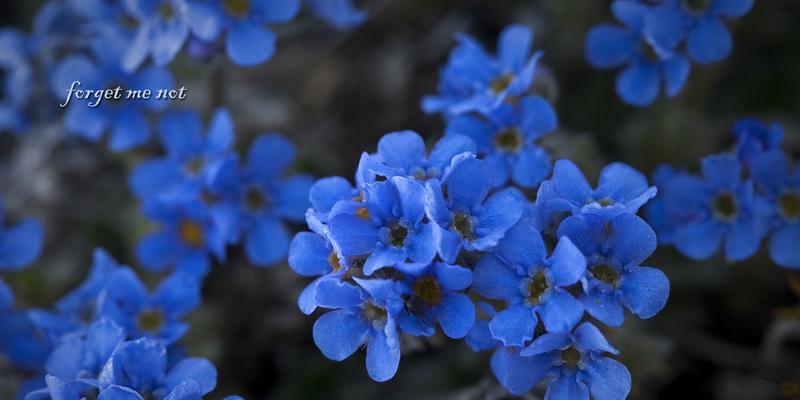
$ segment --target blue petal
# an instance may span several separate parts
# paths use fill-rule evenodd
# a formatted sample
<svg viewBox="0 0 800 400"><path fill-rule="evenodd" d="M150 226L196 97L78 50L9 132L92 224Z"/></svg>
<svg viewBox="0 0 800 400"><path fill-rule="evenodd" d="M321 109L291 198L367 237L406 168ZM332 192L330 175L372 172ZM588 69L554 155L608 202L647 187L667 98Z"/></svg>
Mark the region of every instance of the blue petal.
<svg viewBox="0 0 800 400"><path fill-rule="evenodd" d="M487 320L476 320L473 327L465 338L466 342L474 352L486 350L495 349L501 344L493 338L489 329Z"/></svg>
<svg viewBox="0 0 800 400"><path fill-rule="evenodd" d="M573 400L589 400L589 392L585 384L577 379L576 369L563 368L559 370L559 376L548 384L546 395L544 400L562 400L566 399Z"/></svg>
<svg viewBox="0 0 800 400"><path fill-rule="evenodd" d="M303 221L306 212L310 206L309 197L309 191L314 181L310 176L304 175L295 175L285 180L275 202L276 209L282 217L294 222L298 222Z"/></svg>
<svg viewBox="0 0 800 400"><path fill-rule="evenodd" d="M266 22L273 23L281 23L290 21L296 16L300 8L300 0L284 0L280 1L266 0L252 0L252 7Z"/></svg>
<svg viewBox="0 0 800 400"><path fill-rule="evenodd" d="M508 71L517 71L522 68L532 48L533 34L529 28L523 25L517 24L513 24L508 26L502 31L498 40L498 56L501 66Z"/></svg>
<svg viewBox="0 0 800 400"><path fill-rule="evenodd" d="M669 296L670 286L669 281L665 274L657 269L649 267L632 267L625 272L622 277L619 288L622 293L620 300L629 310L641 318L646 319L653 317L665 306Z"/></svg>
<svg viewBox="0 0 800 400"><path fill-rule="evenodd" d="M183 158L196 150L196 146L201 140L200 136L202 123L197 112L185 110L169 112L163 115L158 122L158 132L161 143L170 155L177 158Z"/></svg>
<svg viewBox="0 0 800 400"><path fill-rule="evenodd" d="M520 102L520 111L521 116L520 125L527 139L535 139L539 137L543 134L555 130L558 124L557 114L551 104L543 98L538 96L526 96Z"/></svg>
<svg viewBox="0 0 800 400"><path fill-rule="evenodd" d="M407 246L408 259L416 263L430 263L436 255L437 251L436 242L434 236L434 223L427 223L420 225L419 229L408 239Z"/></svg>
<svg viewBox="0 0 800 400"><path fill-rule="evenodd" d="M273 54L275 50L275 44L276 38L273 32L266 28L252 22L239 21L231 26L228 30L226 37L225 44L226 51L231 60L237 64L243 66L254 66L262 63L268 60Z"/></svg>
<svg viewBox="0 0 800 400"><path fill-rule="evenodd" d="M752 9L755 0L716 0L711 3L710 9L728 17L739 17L745 15Z"/></svg>
<svg viewBox="0 0 800 400"><path fill-rule="evenodd" d="M643 31L644 40L647 42L646 46L652 46L653 50L658 54L665 52L672 52L680 43L685 38L686 32L686 27L691 21L681 6L675 2L665 2L655 7L651 8L645 17Z"/></svg>
<svg viewBox="0 0 800 400"><path fill-rule="evenodd" d="M522 395L530 390L543 379L551 367L553 361L551 356L546 355L529 357L521 357L512 350L501 348L495 351L491 359L491 369L498 381L513 394L518 395Z"/></svg>
<svg viewBox="0 0 800 400"><path fill-rule="evenodd" d="M702 173L709 185L715 189L725 189L730 190L737 187L742 177L742 168L740 163L733 155L727 154L721 154L705 157L701 162L701 167Z"/></svg>
<svg viewBox="0 0 800 400"><path fill-rule="evenodd" d="M107 388L101 391L98 396L98 400L144 400L135 390L129 388L116 385L112 385Z"/></svg>
<svg viewBox="0 0 800 400"><path fill-rule="evenodd" d="M691 66L687 58L680 54L676 54L672 58L665 60L662 64L664 76L664 89L667 96L672 97L678 94L685 84L688 78Z"/></svg>
<svg viewBox="0 0 800 400"><path fill-rule="evenodd" d="M453 263L456 259L461 251L463 242L459 234L441 227L441 226L435 223L431 223L433 238L433 242L436 246L437 252L444 262Z"/></svg>
<svg viewBox="0 0 800 400"><path fill-rule="evenodd" d="M674 239L676 248L685 255L696 260L702 260L707 259L714 255L720 247L721 242L724 231L724 227L714 221L706 221L702 222L692 222L678 228L675 232Z"/></svg>
<svg viewBox="0 0 800 400"><path fill-rule="evenodd" d="M157 26L155 31L152 46L152 53L153 63L157 66L164 66L168 64L172 61L183 46L188 36L189 32L188 26L182 21L180 21L176 18L162 26Z"/></svg>
<svg viewBox="0 0 800 400"><path fill-rule="evenodd" d="M366 321L360 319L350 311L346 310L334 310L323 315L316 321L313 327L313 335L314 341L325 357L337 361L344 360L357 350L366 340L370 329Z"/></svg>
<svg viewBox="0 0 800 400"><path fill-rule="evenodd" d="M378 144L378 154L385 163L390 166L402 168L406 170L414 166L421 166L425 157L425 144L422 138L416 132L410 131L400 131L398 132L388 133L381 138Z"/></svg>
<svg viewBox="0 0 800 400"><path fill-rule="evenodd" d="M590 257L600 252L603 248L607 239L605 229L605 222L603 218L599 216L590 214L571 216L565 219L559 224L557 233L558 237L568 237L572 243L578 247L584 254Z"/></svg>
<svg viewBox="0 0 800 400"><path fill-rule="evenodd" d="M369 256L364 264L363 271L365 275L370 275L379 269L386 267L392 267L399 263L401 263L405 261L407 257L407 252L402 248L397 248L392 246L386 247L379 246L374 253Z"/></svg>
<svg viewBox="0 0 800 400"><path fill-rule="evenodd" d="M689 56L696 62L703 64L719 61L727 57L730 53L733 47L731 34L721 19L711 13L698 19L690 30L687 38L686 49Z"/></svg>
<svg viewBox="0 0 800 400"><path fill-rule="evenodd" d="M247 234L244 245L245 252L249 261L258 266L267 266L272 265L280 261L286 256L289 245L290 238L288 230L280 221L270 218L257 221L251 228Z"/></svg>
<svg viewBox="0 0 800 400"><path fill-rule="evenodd" d="M621 1L614 1L611 5L611 10L616 19L631 28L637 28L641 27L649 10L647 6L637 0L623 0Z"/></svg>
<svg viewBox="0 0 800 400"><path fill-rule="evenodd" d="M447 197L451 202L454 210L461 211L473 210L482 203L488 194L490 187L492 173L485 162L471 157L467 157L459 160L454 160L454 164L445 176L443 180L443 186L446 187Z"/></svg>
<svg viewBox="0 0 800 400"><path fill-rule="evenodd" d="M597 68L611 68L623 65L631 61L636 37L633 33L612 25L602 24L592 28L587 35L584 46L584 52L590 64Z"/></svg>
<svg viewBox="0 0 800 400"><path fill-rule="evenodd" d="M129 184L134 193L141 198L149 198L176 184L180 180L181 176L180 166L171 159L162 158L147 160L137 165L131 173L129 177Z"/></svg>
<svg viewBox="0 0 800 400"><path fill-rule="evenodd" d="M471 299L467 296L461 293L450 293L444 298L440 308L439 322L444 333L449 337L455 339L460 339L467 335L474 324L476 315L475 306Z"/></svg>
<svg viewBox="0 0 800 400"><path fill-rule="evenodd" d="M553 180L557 193L562 197L574 203L583 204L591 198L592 189L585 177L578 167L570 160L563 159L556 161L553 172Z"/></svg>
<svg viewBox="0 0 800 400"><path fill-rule="evenodd" d="M449 226L452 219L452 214L449 209L443 194L442 186L437 180L428 180L425 185L425 194L424 199L426 215L431 221L433 221L439 225L445 227Z"/></svg>
<svg viewBox="0 0 800 400"><path fill-rule="evenodd" d="M472 289L477 293L489 298L494 299L510 301L520 296L519 287L519 283L522 277L518 276L514 271L494 256L490 254L485 256L480 260L475 268Z"/></svg>
<svg viewBox="0 0 800 400"><path fill-rule="evenodd" d="M343 30L353 27L363 22L368 17L366 12L355 8L351 0L310 0L309 3L311 10L316 16L325 20L338 29Z"/></svg>
<svg viewBox="0 0 800 400"><path fill-rule="evenodd" d="M648 189L647 179L642 173L631 167L622 163L616 162L610 164L603 168L601 172L596 193L596 197L607 197L620 202L627 202L637 197Z"/></svg>
<svg viewBox="0 0 800 400"><path fill-rule="evenodd" d="M617 361L606 357L591 355L585 364L585 368L580 375L588 386L593 399L600 400L621 400L627 398L631 388L631 375L625 366Z"/></svg>
<svg viewBox="0 0 800 400"><path fill-rule="evenodd" d="M188 379L173 387L162 400L197 400L202 398L202 388L200 383L193 379Z"/></svg>
<svg viewBox="0 0 800 400"><path fill-rule="evenodd" d="M0 270L7 269L15 270L31 264L38 257L41 252L43 241L43 230L40 224L34 220L25 220L4 231L0 227Z"/></svg>
<svg viewBox="0 0 800 400"><path fill-rule="evenodd" d="M323 276L314 280L306 287L302 291L299 296L297 301L298 307L303 314L309 315L314 312L317 306L315 298L318 285L322 280L327 278Z"/></svg>
<svg viewBox="0 0 800 400"><path fill-rule="evenodd" d="M356 307L364 302L364 292L358 287L348 282L340 280L338 277L329 277L318 282L314 295L314 299L316 306L328 308L339 308Z"/></svg>
<svg viewBox="0 0 800 400"><path fill-rule="evenodd" d="M534 337L534 330L538 322L536 315L530 308L520 305L505 310L497 314L489 323L489 327L493 337L502 342L504 346L514 346L521 347Z"/></svg>
<svg viewBox="0 0 800 400"><path fill-rule="evenodd" d="M327 241L322 237L316 234L309 232L300 232L292 240L289 250L288 262L293 271L301 275L308 276L316 276L325 274L331 271L332 267L329 261L329 257L333 255Z"/></svg>
<svg viewBox="0 0 800 400"><path fill-rule="evenodd" d="M769 248L769 252L770 256L775 263L783 267L796 269L800 268L800 252L797 248L797 244L800 243L800 225L794 225L777 230L773 235L770 241Z"/></svg>
<svg viewBox="0 0 800 400"><path fill-rule="evenodd" d="M340 254L344 256L356 256L371 253L375 248L379 240L377 228L370 221L362 219L357 216L349 214L338 214L329 221L330 237L334 244L339 250Z"/></svg>
<svg viewBox="0 0 800 400"><path fill-rule="evenodd" d="M511 266L526 268L533 265L541 264L547 254L546 248L540 234L527 219L523 218L508 230L503 238L494 249L494 254Z"/></svg>
<svg viewBox="0 0 800 400"><path fill-rule="evenodd" d="M371 378L378 382L384 382L392 378L395 374L398 368L400 359L400 353L399 344L394 336L391 341L383 330L375 330L369 340L367 350L366 364L368 373Z"/></svg>
<svg viewBox="0 0 800 400"><path fill-rule="evenodd" d="M570 335L562 333L543 333L533 340L529 346L521 350L519 354L523 356L533 356L540 355L568 348L570 344Z"/></svg>
<svg viewBox="0 0 800 400"><path fill-rule="evenodd" d="M413 226L420 222L423 218L425 213L424 195L425 187L417 181L404 177L395 176L390 179L396 188L400 203L402 216L401 221Z"/></svg>
<svg viewBox="0 0 800 400"><path fill-rule="evenodd" d="M732 224L725 237L724 250L726 259L733 261L738 261L746 259L750 257L756 253L760 247L761 243L761 236L755 230L754 224L750 221L742 221Z"/></svg>
<svg viewBox="0 0 800 400"><path fill-rule="evenodd" d="M520 186L526 188L535 188L545 179L550 175L551 169L551 162L549 154L543 149L537 146L533 146L522 151L519 155L511 170L512 179Z"/></svg>
<svg viewBox="0 0 800 400"><path fill-rule="evenodd" d="M580 302L564 290L555 290L548 298L544 304L539 309L539 313L547 331L554 333L565 333L571 331L574 326L578 323L583 316L584 310Z"/></svg>
<svg viewBox="0 0 800 400"><path fill-rule="evenodd" d="M573 342L576 349L583 353L590 352L605 352L614 354L618 354L619 351L610 345L598 328L593 324L589 322L584 322L577 327L572 335Z"/></svg>
<svg viewBox="0 0 800 400"><path fill-rule="evenodd" d="M187 358L182 360L172 367L162 382L162 387L170 391L183 382L192 379L201 385L201 394L206 394L212 391L216 387L217 377L217 371L213 364L206 359L202 358Z"/></svg>
<svg viewBox="0 0 800 400"><path fill-rule="evenodd" d="M492 246L496 244L498 240L502 238L506 231L515 224L526 210L528 203L524 196L517 190L513 188L507 188L492 195L486 201L483 208L478 216L478 222L475 228L475 232L479 238L483 238L492 237L493 242Z"/></svg>
<svg viewBox="0 0 800 400"><path fill-rule="evenodd" d="M471 270L460 266L443 263L436 263L433 268L436 279L443 287L449 290L466 290L473 282L473 274Z"/></svg>
<svg viewBox="0 0 800 400"><path fill-rule="evenodd" d="M560 287L575 284L584 274L587 264L586 258L582 252L576 247L568 237L562 236L559 240L549 260L550 264L550 270L555 285Z"/></svg>
<svg viewBox="0 0 800 400"><path fill-rule="evenodd" d="M620 326L624 320L624 312L622 307L612 294L602 292L598 290L594 290L589 294L582 294L578 297L585 309L590 315L607 325L612 326Z"/></svg>
<svg viewBox="0 0 800 400"><path fill-rule="evenodd" d="M250 146L247 157L247 170L261 180L265 182L270 182L284 173L291 164L295 157L295 149L293 144L288 139L278 134L261 134Z"/></svg>
<svg viewBox="0 0 800 400"><path fill-rule="evenodd" d="M103 109L91 108L82 103L70 105L65 116L65 126L70 134L76 135L88 141L95 142L99 140L110 122L108 116Z"/></svg>
<svg viewBox="0 0 800 400"><path fill-rule="evenodd" d="M611 220L610 240L613 245L612 253L616 261L622 266L635 265L639 265L651 255L656 248L657 244L656 235L650 225L639 217L634 214L622 214Z"/></svg>
<svg viewBox="0 0 800 400"><path fill-rule="evenodd" d="M219 35L221 31L223 22L223 16L219 9L209 4L197 2L187 2L188 19L193 34L203 41L210 42L216 39Z"/></svg>
<svg viewBox="0 0 800 400"><path fill-rule="evenodd" d="M309 190L309 198L313 208L317 211L326 212L330 210L336 202L350 199L353 195L354 190L348 181L341 177L335 176L333 177L328 177L317 180Z"/></svg>
<svg viewBox="0 0 800 400"><path fill-rule="evenodd" d="M652 64L648 62L639 60L634 62L619 74L616 81L616 90L621 99L629 104L642 107L650 104L657 98L659 91L659 78L658 69Z"/></svg>
<svg viewBox="0 0 800 400"><path fill-rule="evenodd" d="M133 341L124 342L118 346L112 357L105 365L99 377L100 389L104 389L113 384L123 384L130 387L153 387L164 378L167 365L166 349L163 344L157 341L144 338Z"/></svg>
<svg viewBox="0 0 800 400"><path fill-rule="evenodd" d="M119 111L112 123L112 129L109 144L109 148L113 151L125 151L144 144L149 140L151 134L149 123L143 114L138 110L127 107Z"/></svg>
<svg viewBox="0 0 800 400"><path fill-rule="evenodd" d="M226 151L230 149L235 139L233 123L231 116L228 110L224 108L217 108L213 114L208 129L206 140L206 149L214 153L218 154ZM289 154L281 154L281 156L285 157ZM294 154L292 151L290 154Z"/></svg>
<svg viewBox="0 0 800 400"><path fill-rule="evenodd" d="M194 309L200 304L200 284L197 277L189 274L179 273L174 273L163 280L157 289L154 295L155 299L168 318L180 318Z"/></svg>
<svg viewBox="0 0 800 400"><path fill-rule="evenodd" d="M460 115L454 117L447 121L445 132L446 137L453 135L463 135L472 139L479 148L484 149L492 148L491 136L493 132L494 128L490 122L470 115ZM475 153L475 150L470 151Z"/></svg>

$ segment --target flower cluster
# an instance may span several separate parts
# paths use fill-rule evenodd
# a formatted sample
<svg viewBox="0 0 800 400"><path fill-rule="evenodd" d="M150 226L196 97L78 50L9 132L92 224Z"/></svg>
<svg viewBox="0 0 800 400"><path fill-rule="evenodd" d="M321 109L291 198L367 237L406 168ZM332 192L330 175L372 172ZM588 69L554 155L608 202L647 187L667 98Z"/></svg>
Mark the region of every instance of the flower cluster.
<svg viewBox="0 0 800 400"><path fill-rule="evenodd" d="M624 67L616 81L616 91L624 102L641 107L651 104L658 96L662 89L667 97L673 97L680 92L687 80L690 70L690 60L702 64L720 61L730 54L733 46L732 37L723 19L740 17L748 13L753 6L754 0L664 0L660 1L638 0L614 0L611 5L611 10L617 20L623 25L601 24L592 28L586 36L584 53L593 67L606 69Z"/></svg>
<svg viewBox="0 0 800 400"><path fill-rule="evenodd" d="M708 259L721 252L728 261L739 261L751 257L759 250L762 240L769 239L768 251L772 260L782 267L795 269L800 268L800 258L796 246L800 238L800 170L789 155L779 148L783 135L782 127L776 123L768 125L753 119L740 119L732 128L737 142L732 152L707 156L701 163L701 173L697 175L667 166L660 167L654 177L662 191L657 200L648 209L650 219L659 232L661 244L671 244L687 257L698 260Z"/></svg>
<svg viewBox="0 0 800 400"><path fill-rule="evenodd" d="M353 186L343 177L322 178L312 186L306 219L311 232L301 232L292 240L288 263L298 274L317 277L302 293L297 303L306 315L320 308L333 309L320 316L313 328L314 341L326 357L340 362L366 343L368 375L378 382L394 377L401 357L401 335L434 336L437 324L450 339L464 338L476 350L495 349L490 367L499 381L512 393L521 394L547 379L549 398L595 399L624 399L630 390L631 379L626 367L608 356L617 352L588 317L611 327L622 325L625 308L640 318L652 318L666 305L670 283L660 270L642 265L656 248L656 233L635 213L657 193L640 172L617 162L603 169L597 188L592 188L575 164L567 160L556 161L551 178L549 164L509 164L525 157L511 158L492 150L491 143L506 142L506 134L477 128L494 123L489 115L515 115L506 120L516 131L519 149L531 147L520 131L545 132L555 127L555 114L543 99L525 96L538 55L529 58L531 35L527 28L512 25L501 34L499 61L487 55L474 41L463 35L442 76L442 95L422 102L428 109L442 111L451 124L446 135L427 152L423 139L412 131L391 132L380 139L376 153L362 153ZM527 82L508 91L495 91L485 83L505 73L509 82ZM508 185L509 169L516 184L539 190L534 204L518 189ZM539 181L527 179L533 168ZM487 318L480 318L475 299ZM499 313L490 303L503 306Z"/></svg>
<svg viewBox="0 0 800 400"><path fill-rule="evenodd" d="M158 136L167 154L143 162L131 173L130 186L140 199L146 216L160 224L160 229L142 238L137 248L137 256L142 265L151 270L173 269L203 276L209 268L212 256L221 262L225 262L227 245L242 243L249 261L260 266L271 266L284 259L291 239L284 221L301 221L308 206L308 192L313 180L305 175L283 176L295 157L293 144L280 135L271 133L261 135L252 142L245 160L241 161L232 148L235 137L231 117L225 109L219 109L214 114L205 132L199 115L193 111L175 111L164 114L158 124Z"/></svg>

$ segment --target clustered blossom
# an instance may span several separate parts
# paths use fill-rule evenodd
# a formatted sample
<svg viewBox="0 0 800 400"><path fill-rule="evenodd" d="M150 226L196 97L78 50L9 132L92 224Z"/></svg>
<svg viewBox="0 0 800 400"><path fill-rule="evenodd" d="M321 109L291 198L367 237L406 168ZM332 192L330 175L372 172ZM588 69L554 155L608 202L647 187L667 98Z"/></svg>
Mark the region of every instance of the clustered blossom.
<svg viewBox="0 0 800 400"><path fill-rule="evenodd" d="M605 69L624 67L617 77L616 90L623 102L642 107L651 104L662 90L668 98L679 93L687 81L691 67L690 60L702 64L717 62L729 56L733 46L732 36L723 19L740 17L748 13L753 6L754 0L666 0L660 1L638 0L614 0L611 5L612 14L623 26L611 24L600 24L590 30L585 39L585 51L587 59L594 67Z"/></svg>
<svg viewBox="0 0 800 400"><path fill-rule="evenodd" d="M594 399L626 399L632 379L626 367L609 356L618 354L588 317L613 328L623 323L625 308L640 318L652 318L665 306L669 293L669 280L660 270L643 264L656 248L655 231L635 213L657 194L644 175L626 165L614 162L602 170L596 189L570 160L557 160L550 176L550 162L518 165L490 147L496 131L515 127L519 147L530 149L532 138L556 127L555 114L543 99L525 96L538 54L527 60L532 36L526 27L512 26L500 35L501 63L486 54L473 40L463 35L442 76L442 95L423 102L430 111L441 111L451 125L445 135L428 152L421 136L408 130L383 135L375 153L362 153L353 184L343 177L320 178L310 189L306 219L311 232L297 233L289 250L289 265L299 274L315 278L301 294L297 304L306 315L320 308L330 309L319 317L313 327L314 341L326 357L340 362L366 344L368 376L379 382L393 378L401 359L401 335L433 336L438 325L446 337L464 339L476 350L495 350L490 367L498 380L513 394L523 394L541 382L547 382L547 398ZM485 85L491 77L474 72L519 74L523 65L527 83L507 93L493 92ZM510 164L514 183L539 191L533 203L507 181ZM537 180L517 179L530 172L535 168ZM498 165L504 166L505 176L498 177ZM488 303L504 305L499 311Z"/></svg>
<svg viewBox="0 0 800 400"><path fill-rule="evenodd" d="M158 125L158 137L166 152L164 156L144 161L132 172L130 179L131 188L141 200L145 215L161 226L141 239L137 247L137 256L142 265L151 270L173 269L203 276L209 269L212 258L225 263L227 246L241 243L250 262L259 266L272 266L286 257L290 236L285 222L301 222L308 205L308 191L313 181L309 176L299 174L286 177L285 172L293 162L295 151L291 142L277 134L269 133L258 136L251 145L246 159L242 162L232 148L235 139L233 122L226 109L217 109L204 132L200 115L193 111L174 111L164 114Z"/></svg>
<svg viewBox="0 0 800 400"><path fill-rule="evenodd" d="M768 125L753 119L740 119L733 127L736 144L733 151L709 156L701 160L701 171L699 175L667 166L660 167L653 178L663 190L656 201L648 208L650 220L657 230L662 244L672 245L687 257L698 260L708 259L720 253L729 261L740 261L752 256L760 249L762 241L767 241L769 257L780 266L793 269L800 269L800 258L796 246L800 238L800 170L790 156L779 148L784 133L780 124L775 123Z"/></svg>

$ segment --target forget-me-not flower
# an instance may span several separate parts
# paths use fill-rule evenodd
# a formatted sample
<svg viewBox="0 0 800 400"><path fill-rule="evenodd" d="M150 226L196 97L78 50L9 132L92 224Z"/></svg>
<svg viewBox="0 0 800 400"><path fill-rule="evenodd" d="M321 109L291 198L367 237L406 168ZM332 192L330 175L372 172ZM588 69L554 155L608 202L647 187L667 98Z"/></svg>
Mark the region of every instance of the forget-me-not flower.
<svg viewBox="0 0 800 400"><path fill-rule="evenodd" d="M781 266L795 269L800 268L800 251L796 248L800 240L800 168L793 166L792 162L786 154L778 150L773 150L761 154L755 157L752 162L751 173L759 191L765 197L756 199L758 212L763 218L767 219L771 229L771 236L769 240L769 255L775 263Z"/></svg>

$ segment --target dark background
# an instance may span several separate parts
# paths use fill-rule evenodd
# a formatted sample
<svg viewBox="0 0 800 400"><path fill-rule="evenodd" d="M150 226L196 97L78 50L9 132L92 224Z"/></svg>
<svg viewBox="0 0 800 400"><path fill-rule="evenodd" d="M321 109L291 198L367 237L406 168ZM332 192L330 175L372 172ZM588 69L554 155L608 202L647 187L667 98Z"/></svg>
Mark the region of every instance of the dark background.
<svg viewBox="0 0 800 400"><path fill-rule="evenodd" d="M433 92L456 32L470 32L491 49L504 25L518 21L535 29L535 47L546 51L536 84L537 91L552 100L560 119L560 128L542 142L555 158L567 157L576 161L593 179L607 161L624 161L649 174L661 161L696 169L701 156L731 148L731 126L738 117L753 116L784 124L787 150L796 158L800 147L800 3L796 0L757 0L753 11L730 25L735 41L733 54L723 62L693 66L688 83L676 99L661 99L645 110L624 105L613 91L614 72L591 69L583 56L583 36L595 23L612 21L607 1L587 0L452 1L436 0L377 0L364 2L371 18L362 26L342 34L309 17L279 27L278 52L265 66L240 68L220 56L204 64L180 55L171 66L178 84L189 87L189 99L172 107L198 107L207 117L216 106L228 106L237 125L237 147L242 151L259 132L276 131L293 138L298 148L297 171L351 177L362 150L374 151L378 138L386 132L412 128L432 142L442 134L443 122L438 116L424 116L419 107L420 97ZM773 264L763 252L745 262L730 264L720 260L693 263L670 248L660 248L646 264L662 268L672 281L671 299L663 312L650 321L627 318L624 328L606 331L633 375L632 399L787 399L800 397L800 279ZM240 250L233 248L229 264L215 267L205 283L202 306L189 317L193 327L184 339L189 354L211 358L220 372L217 396L236 393L251 399L492 399L509 397L490 375L487 353L474 353L464 344L439 335L424 339L405 338L400 371L391 382L379 384L367 378L362 351L340 364L324 358L310 339L314 318L301 315L294 301L307 280L294 274L285 264L262 270L248 264ZM35 126L21 138L0 134L0 188L11 217L40 217L47 233L44 253L32 268L3 277L15 288L20 306L47 307L86 276L94 246L106 247L120 261L137 267L133 251L137 239L150 229L126 183L128 171L140 161L160 152L156 145L124 154L112 154L102 146L64 138L59 121ZM40 1L5 1L0 7L0 24L27 28ZM0 387L12 387L24 376L0 360ZM537 399L543 392L537 389L528 398Z"/></svg>

